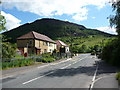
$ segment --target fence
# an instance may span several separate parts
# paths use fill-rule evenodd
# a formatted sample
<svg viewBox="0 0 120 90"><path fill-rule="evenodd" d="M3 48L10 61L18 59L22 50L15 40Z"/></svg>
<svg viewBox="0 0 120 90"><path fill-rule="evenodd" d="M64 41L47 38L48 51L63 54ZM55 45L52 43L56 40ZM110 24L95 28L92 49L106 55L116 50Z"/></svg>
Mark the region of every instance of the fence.
<svg viewBox="0 0 120 90"><path fill-rule="evenodd" d="M32 59L41 58L43 56L37 55L30 55L32 56L24 57L12 58L2 58L2 62L8 62L18 60L28 59Z"/></svg>
<svg viewBox="0 0 120 90"><path fill-rule="evenodd" d="M2 59L2 62L1 60L0 65L2 65L1 69L2 67L2 69L16 67L28 66L37 63L35 62L49 63L54 61L57 60L64 58L68 58L71 57L71 53L53 53L52 55L48 54L49 55L45 54L47 55L34 55L26 57L22 57L9 59L4 59L6 58Z"/></svg>
<svg viewBox="0 0 120 90"><path fill-rule="evenodd" d="M53 53L53 57L54 56L61 58L70 58L71 57L71 53Z"/></svg>

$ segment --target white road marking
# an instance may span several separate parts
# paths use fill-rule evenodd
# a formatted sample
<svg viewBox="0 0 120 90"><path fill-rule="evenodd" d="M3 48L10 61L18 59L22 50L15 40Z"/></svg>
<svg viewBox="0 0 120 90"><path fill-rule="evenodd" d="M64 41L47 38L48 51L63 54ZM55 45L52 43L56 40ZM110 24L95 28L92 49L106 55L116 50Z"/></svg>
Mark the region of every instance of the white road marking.
<svg viewBox="0 0 120 90"><path fill-rule="evenodd" d="M37 67L38 68L43 68L50 65L51 64L46 64L48 65L45 65Z"/></svg>
<svg viewBox="0 0 120 90"><path fill-rule="evenodd" d="M69 59L56 63L52 63L42 66L37 67L39 70L39 68L43 68L50 65L56 65L61 63L66 62L71 60L71 58L67 58Z"/></svg>
<svg viewBox="0 0 120 90"><path fill-rule="evenodd" d="M51 73L48 73L42 76L32 79L21 84L26 84L36 80L48 75L54 72L49 72Z"/></svg>
<svg viewBox="0 0 120 90"><path fill-rule="evenodd" d="M64 69L72 65L73 64L70 64L66 66L61 68L62 69Z"/></svg>
<svg viewBox="0 0 120 90"><path fill-rule="evenodd" d="M46 76L50 74L56 72L54 71L51 72L42 76L38 77L35 78L30 80L23 83L21 84L26 84L36 80ZM67 66L60 68L63 69L64 69L78 62L75 62L75 63L67 65ZM79 60L80 61L86 58L87 57L89 56L86 56L86 57ZM67 59L70 60L72 59Z"/></svg>
<svg viewBox="0 0 120 90"><path fill-rule="evenodd" d="M61 68L62 69L64 69L78 62L83 60L84 59L88 57L87 55L86 57L74 62L73 63Z"/></svg>
<svg viewBox="0 0 120 90"><path fill-rule="evenodd" d="M11 75L9 76L8 76L0 78L0 80L7 78L13 77L15 75Z"/></svg>
<svg viewBox="0 0 120 90"><path fill-rule="evenodd" d="M95 80L98 69L98 63L93 77L91 87L90 85L90 90L92 90Z"/></svg>
<svg viewBox="0 0 120 90"><path fill-rule="evenodd" d="M101 77L97 79L92 83L94 83L103 78L112 77L114 77L112 75L114 74L110 74L108 77L108 75Z"/></svg>

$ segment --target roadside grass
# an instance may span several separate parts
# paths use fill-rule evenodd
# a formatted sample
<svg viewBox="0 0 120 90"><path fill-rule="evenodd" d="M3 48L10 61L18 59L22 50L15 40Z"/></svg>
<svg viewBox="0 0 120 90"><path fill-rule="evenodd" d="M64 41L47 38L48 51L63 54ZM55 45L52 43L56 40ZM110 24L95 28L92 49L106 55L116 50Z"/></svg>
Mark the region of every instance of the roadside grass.
<svg viewBox="0 0 120 90"><path fill-rule="evenodd" d="M35 60L29 59L19 59L17 60L16 60L8 62L2 62L2 69L7 69L17 67L27 66L35 64Z"/></svg>
<svg viewBox="0 0 120 90"><path fill-rule="evenodd" d="M120 71L118 74L117 72L116 79L118 80L119 86L120 84Z"/></svg>
<svg viewBox="0 0 120 90"><path fill-rule="evenodd" d="M24 58L24 56L22 55L15 55L15 58Z"/></svg>
<svg viewBox="0 0 120 90"><path fill-rule="evenodd" d="M20 56L20 59L13 60L9 61L11 60L1 62L0 65L0 70L5 69L13 68L18 67L28 66L33 65L45 63L49 63L59 59L62 59L60 58L59 58L50 54L46 54L42 55L42 57L32 58L23 58L22 60Z"/></svg>

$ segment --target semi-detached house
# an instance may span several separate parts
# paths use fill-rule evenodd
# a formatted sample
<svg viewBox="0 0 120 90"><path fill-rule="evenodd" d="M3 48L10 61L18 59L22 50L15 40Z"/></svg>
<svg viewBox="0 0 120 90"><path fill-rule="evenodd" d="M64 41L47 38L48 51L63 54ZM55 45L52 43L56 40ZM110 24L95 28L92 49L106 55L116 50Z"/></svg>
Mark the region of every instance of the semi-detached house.
<svg viewBox="0 0 120 90"><path fill-rule="evenodd" d="M40 54L47 53L49 52L52 53L56 48L56 42L51 39L47 36L40 34L36 32L32 31L33 32L30 32L24 35L17 38L17 45L18 49L22 52L22 54L26 53L31 54L38 54L36 55Z"/></svg>

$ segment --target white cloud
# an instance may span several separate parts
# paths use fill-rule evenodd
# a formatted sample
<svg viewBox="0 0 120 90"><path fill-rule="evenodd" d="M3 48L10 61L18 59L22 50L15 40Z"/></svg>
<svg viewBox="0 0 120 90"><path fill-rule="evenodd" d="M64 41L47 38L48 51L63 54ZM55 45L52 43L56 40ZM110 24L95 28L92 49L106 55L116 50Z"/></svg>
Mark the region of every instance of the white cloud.
<svg viewBox="0 0 120 90"><path fill-rule="evenodd" d="M63 20L66 21L70 21L67 19Z"/></svg>
<svg viewBox="0 0 120 90"><path fill-rule="evenodd" d="M82 8L79 13L75 14L72 18L77 21L80 21L87 20L88 11L87 8Z"/></svg>
<svg viewBox="0 0 120 90"><path fill-rule="evenodd" d="M100 30L101 31L106 32L112 34L117 34L116 29L114 28L109 27L105 26L107 27L97 27L96 29Z"/></svg>
<svg viewBox="0 0 120 90"><path fill-rule="evenodd" d="M111 1L109 0L23 0L21 3L21 0L2 0L3 4L3 7L6 8L11 8L15 7L19 10L21 11L25 11L29 12L42 16L47 16L62 15L64 14L71 15L74 20L79 21L86 20L87 18L88 13L88 9L85 7L88 5L93 5L100 9L101 8L103 8L108 1Z"/></svg>
<svg viewBox="0 0 120 90"><path fill-rule="evenodd" d="M2 11L1 10L1 15L3 15L5 17L6 21L5 28L6 26L7 30L9 30L17 27L21 25L20 22L22 21L18 19L12 15L4 12Z"/></svg>
<svg viewBox="0 0 120 90"><path fill-rule="evenodd" d="M95 19L97 17L92 17L92 19Z"/></svg>

